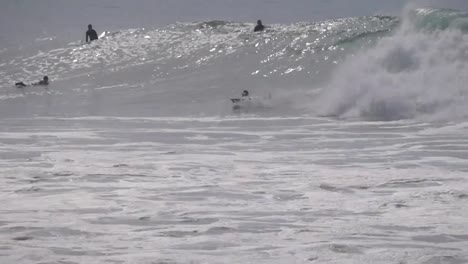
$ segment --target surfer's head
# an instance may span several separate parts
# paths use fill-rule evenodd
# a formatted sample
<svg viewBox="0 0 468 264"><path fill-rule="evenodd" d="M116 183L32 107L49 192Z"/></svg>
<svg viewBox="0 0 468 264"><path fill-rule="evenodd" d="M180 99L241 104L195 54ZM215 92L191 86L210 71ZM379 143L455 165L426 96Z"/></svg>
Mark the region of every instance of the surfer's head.
<svg viewBox="0 0 468 264"><path fill-rule="evenodd" d="M92 25L90 23L88 26L88 29L92 29Z"/></svg>
<svg viewBox="0 0 468 264"><path fill-rule="evenodd" d="M49 80L48 76L44 76L43 79L44 81L48 81Z"/></svg>
<svg viewBox="0 0 468 264"><path fill-rule="evenodd" d="M246 90L244 90L242 94L243 97L247 97L249 94L250 93Z"/></svg>
<svg viewBox="0 0 468 264"><path fill-rule="evenodd" d="M261 20L257 20L257 25L262 25L262 21Z"/></svg>

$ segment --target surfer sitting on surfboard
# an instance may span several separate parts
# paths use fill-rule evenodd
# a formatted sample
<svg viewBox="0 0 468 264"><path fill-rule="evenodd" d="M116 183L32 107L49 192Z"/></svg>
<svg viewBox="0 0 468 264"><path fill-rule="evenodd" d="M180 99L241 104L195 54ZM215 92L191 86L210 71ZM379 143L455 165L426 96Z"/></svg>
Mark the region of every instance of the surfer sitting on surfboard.
<svg viewBox="0 0 468 264"><path fill-rule="evenodd" d="M264 31L265 28L264 25L263 25L261 20L258 20L257 23L256 27L254 28L254 32L259 32Z"/></svg>
<svg viewBox="0 0 468 264"><path fill-rule="evenodd" d="M38 85L47 86L49 84L49 80L48 76L44 76L43 78L44 79L38 82L34 83L30 84L32 85ZM29 85L24 84L24 82L17 82L19 83L15 83L15 86L19 88L25 87Z"/></svg>
<svg viewBox="0 0 468 264"><path fill-rule="evenodd" d="M88 27L88 29L86 33L86 43L88 43L92 41L97 40L98 38L97 32L93 29L91 24L89 24ZM89 42L88 40L89 38Z"/></svg>

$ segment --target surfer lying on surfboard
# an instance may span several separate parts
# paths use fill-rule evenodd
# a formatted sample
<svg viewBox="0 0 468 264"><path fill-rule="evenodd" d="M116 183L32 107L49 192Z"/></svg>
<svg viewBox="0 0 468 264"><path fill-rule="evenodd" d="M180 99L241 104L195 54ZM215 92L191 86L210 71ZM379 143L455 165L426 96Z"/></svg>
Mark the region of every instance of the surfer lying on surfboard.
<svg viewBox="0 0 468 264"><path fill-rule="evenodd" d="M44 76L43 78L44 79L38 82L34 83L30 84L32 85L40 85L47 86L49 84L49 80L48 76ZM17 82L19 83L15 83L15 86L19 88L25 87L29 85L24 84L24 82Z"/></svg>

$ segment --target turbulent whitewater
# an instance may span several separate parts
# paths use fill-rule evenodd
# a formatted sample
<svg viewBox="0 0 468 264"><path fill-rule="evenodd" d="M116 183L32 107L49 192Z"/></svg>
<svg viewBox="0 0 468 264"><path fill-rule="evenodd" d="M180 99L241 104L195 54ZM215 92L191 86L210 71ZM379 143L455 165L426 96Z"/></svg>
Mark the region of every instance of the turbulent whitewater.
<svg viewBox="0 0 468 264"><path fill-rule="evenodd" d="M253 24L228 21L178 23L156 28L123 29L115 32L104 32L98 41L88 44L77 41L69 43L57 37L37 39L19 46L0 49L0 240L0 263L7 263L390 263L459 264L468 262L468 133L468 88L468 15L460 11L437 9L408 10L402 17L384 16L354 17L307 23L269 25L265 33L252 33ZM230 99L239 97L243 90L249 90L252 102L240 111L233 111ZM50 86L12 87L16 81L35 82L47 74L51 80Z"/></svg>
<svg viewBox="0 0 468 264"><path fill-rule="evenodd" d="M408 12L407 17L402 26L389 37L385 38L374 47L361 52L351 59L344 62L334 74L335 76L326 86L323 96L319 97L322 111L326 114L342 117L356 117L372 120L426 119L433 120L463 120L468 116L466 83L468 82L468 75L463 73L467 71L468 53L468 38L465 33L468 29L468 16L462 12L450 10L422 9Z"/></svg>

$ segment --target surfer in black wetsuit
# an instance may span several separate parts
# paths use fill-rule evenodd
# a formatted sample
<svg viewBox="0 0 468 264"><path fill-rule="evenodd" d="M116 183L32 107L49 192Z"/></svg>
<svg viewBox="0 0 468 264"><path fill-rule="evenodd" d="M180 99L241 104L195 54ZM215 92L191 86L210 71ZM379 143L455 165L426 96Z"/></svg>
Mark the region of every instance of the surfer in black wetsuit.
<svg viewBox="0 0 468 264"><path fill-rule="evenodd" d="M258 20L257 23L256 27L254 28L254 32L257 32L264 31L265 28L264 25L263 25L261 20Z"/></svg>
<svg viewBox="0 0 468 264"><path fill-rule="evenodd" d="M42 85L46 86L49 85L49 80L48 76L44 76L43 79L44 80L42 80L37 83L33 83L32 85Z"/></svg>
<svg viewBox="0 0 468 264"><path fill-rule="evenodd" d="M98 37L97 32L93 29L91 24L89 24L88 27L88 29L86 33L86 41L87 43L98 39ZM89 38L89 42L88 40Z"/></svg>
<svg viewBox="0 0 468 264"><path fill-rule="evenodd" d="M30 84L35 86L38 85L45 86L49 85L49 80L48 76L44 76L42 80L38 82ZM19 88L20 88L28 86L29 85L24 84L24 82L19 82L14 85Z"/></svg>

